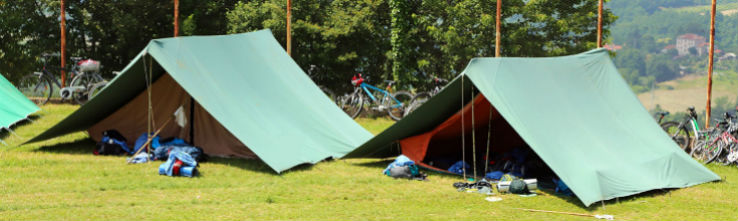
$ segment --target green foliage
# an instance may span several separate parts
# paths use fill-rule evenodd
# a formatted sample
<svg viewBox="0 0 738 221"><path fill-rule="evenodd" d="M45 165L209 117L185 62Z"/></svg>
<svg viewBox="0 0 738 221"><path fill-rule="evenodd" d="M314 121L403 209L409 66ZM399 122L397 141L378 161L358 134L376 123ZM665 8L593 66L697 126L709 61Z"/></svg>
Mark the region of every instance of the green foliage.
<svg viewBox="0 0 738 221"><path fill-rule="evenodd" d="M53 49L59 49L59 46L55 44L59 36L59 26L56 22L55 18L59 15L53 11L52 7L55 7L55 1L47 0L27 0L23 1L11 0L0 0L0 72L12 82L20 79L23 74L29 74L37 64L36 56L51 49L46 47L53 45Z"/></svg>
<svg viewBox="0 0 738 221"><path fill-rule="evenodd" d="M400 81L400 86L424 89L431 86L427 80L433 76L452 78L461 72L471 58L494 56L496 0L460 0L456 1L436 0L419 1L379 0L347 1L310 1L315 7L306 10L307 3L298 0L293 4L295 21L293 43L293 58L306 69L313 65L319 66L320 73L317 82L331 88L346 87L348 78L355 72L363 72L375 80L369 83L379 83L375 79L395 79ZM506 56L550 56L572 54L595 48L596 38L597 0L558 1L554 0L528 1L503 1L502 42L502 54ZM280 42L284 42L284 2L277 0L261 0L241 3L228 15L230 32L235 33L270 27ZM605 37L609 34L606 27L616 19L610 11L605 10Z"/></svg>
<svg viewBox="0 0 738 221"><path fill-rule="evenodd" d="M173 5L171 1L106 1L66 0L67 22L67 57L76 56L101 60L103 67L103 73L110 77L110 72L122 69L132 58L136 56L151 39L171 36L173 32ZM16 1L0 0L0 55L0 72L14 81L24 75L40 69L38 59L41 53L59 52L60 48L60 31L59 18L60 6L58 0L32 0ZM237 0L212 0L208 1L190 0L180 0L180 16L184 18L181 29L183 34L224 34L226 30L225 12L231 9ZM58 59L50 64L59 64Z"/></svg>
<svg viewBox="0 0 738 221"><path fill-rule="evenodd" d="M350 86L349 82L352 75L360 72L367 76L370 83L378 83L382 79L390 79L391 66L387 55L390 50L390 33L389 6L382 0L365 0L361 1L349 0L294 0L292 6L293 21L292 26L292 58L306 70L310 70L313 80L332 89L336 92L347 91ZM277 40L283 44L286 42L286 25L285 0L261 0L259 1L241 2L237 3L234 9L227 13L228 25L228 33L234 33L245 32L268 28L272 31Z"/></svg>

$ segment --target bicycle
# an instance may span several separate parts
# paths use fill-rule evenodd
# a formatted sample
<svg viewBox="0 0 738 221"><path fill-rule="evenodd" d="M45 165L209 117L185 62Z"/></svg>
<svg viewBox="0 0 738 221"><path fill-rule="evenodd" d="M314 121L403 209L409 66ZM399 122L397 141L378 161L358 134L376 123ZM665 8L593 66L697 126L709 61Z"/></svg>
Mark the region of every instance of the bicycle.
<svg viewBox="0 0 738 221"><path fill-rule="evenodd" d="M707 132L709 139L702 139L697 142L690 153L690 156L707 164L711 163L721 155L723 149L730 148L732 150L738 141L732 134L738 131L738 125L732 122L733 117L729 112L724 114L723 120L717 122L717 125L709 131Z"/></svg>
<svg viewBox="0 0 738 221"><path fill-rule="evenodd" d="M324 92L324 94L330 98L332 102L336 102L336 96L334 92L328 88L322 85L318 85L319 89ZM308 72L308 76L315 82L319 76L316 74L315 73L317 69L318 69L316 65L310 65L310 67L307 72Z"/></svg>
<svg viewBox="0 0 738 221"><path fill-rule="evenodd" d="M405 114L406 115L410 113L419 107L428 100L432 97L439 93L448 82L448 80L442 78L434 77L433 79L434 87L433 89L427 92L423 92L416 94L414 98L410 101L410 104L409 104Z"/></svg>
<svg viewBox="0 0 738 221"><path fill-rule="evenodd" d="M85 103L88 99L89 88L93 85L104 80L99 73L100 66L99 62L89 59L85 60L80 57L71 57L72 63L67 80L71 79L69 87L62 87L60 82L50 70L51 67L46 65L48 58L56 55L43 54L43 67L41 71L24 76L16 86L19 91L33 100L37 100L38 104L42 105L46 104L54 93L53 88L54 84L59 90L59 94L62 100L72 99L79 104ZM63 68L54 68L60 70Z"/></svg>
<svg viewBox="0 0 738 221"><path fill-rule="evenodd" d="M699 125L697 122L698 117L694 107L690 107L686 109L688 113L681 122L669 121L662 123L661 122L664 117L670 113L668 112L661 112L655 113L660 116L658 121L660 125L669 136L673 140L679 145L681 149L688 153L692 150L689 149L694 146L694 142L697 140L697 136L700 134L699 129Z"/></svg>
<svg viewBox="0 0 738 221"><path fill-rule="evenodd" d="M392 86L397 82L393 81L384 81L388 83L386 90L384 90L366 83L365 80L359 72L358 76L354 75L351 82L355 88L352 93L343 96L337 100L338 105L352 118L356 118L362 112L365 101L370 105L373 103L376 107L371 108L381 112L386 110L388 114L393 120L397 121L404 117L406 104L413 98L412 94L406 91L398 91L392 94L391 91ZM365 96L371 100L365 100Z"/></svg>

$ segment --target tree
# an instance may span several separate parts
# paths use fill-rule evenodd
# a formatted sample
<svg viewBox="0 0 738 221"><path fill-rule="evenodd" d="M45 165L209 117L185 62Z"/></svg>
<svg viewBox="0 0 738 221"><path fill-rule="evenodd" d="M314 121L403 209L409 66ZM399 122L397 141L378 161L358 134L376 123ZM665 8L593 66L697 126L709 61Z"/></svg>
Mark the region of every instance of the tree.
<svg viewBox="0 0 738 221"><path fill-rule="evenodd" d="M378 83L380 79L391 79L391 65L388 61L390 49L390 31L389 6L384 0L365 0L361 1L349 0L294 0L292 7L293 13L293 59L305 70L313 70L313 80L338 92L350 90L349 82L352 75L360 71L373 83ZM283 0L259 0L261 1L240 2L227 14L229 33L239 33L269 28L280 43L285 44L285 10L286 6Z"/></svg>
<svg viewBox="0 0 738 221"><path fill-rule="evenodd" d="M0 0L0 72L12 82L18 80L24 75L30 73L39 67L37 58L41 53L48 52L52 52L54 49L59 50L57 42L60 31L57 21L58 14L51 9L56 6L53 1L34 0L20 1Z"/></svg>

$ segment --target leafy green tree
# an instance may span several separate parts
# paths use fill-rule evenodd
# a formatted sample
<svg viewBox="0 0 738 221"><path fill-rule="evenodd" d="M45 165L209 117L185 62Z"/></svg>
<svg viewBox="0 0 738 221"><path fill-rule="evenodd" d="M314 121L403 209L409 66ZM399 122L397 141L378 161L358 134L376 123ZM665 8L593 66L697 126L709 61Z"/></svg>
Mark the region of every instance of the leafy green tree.
<svg viewBox="0 0 738 221"><path fill-rule="evenodd" d="M388 60L390 49L390 24L388 4L382 0L365 0L361 1L349 0L294 0L292 7L293 18L292 43L292 56L303 69L312 72L314 80L319 84L327 86L339 92L348 90L350 86L349 82L352 75L358 72L363 73L371 83L380 83L382 79L391 79L391 66ZM227 14L229 33L238 33L269 28L278 40L284 45L286 40L285 17L285 1L279 0L263 0L237 3L234 9Z"/></svg>
<svg viewBox="0 0 738 221"><path fill-rule="evenodd" d="M58 39L60 27L57 21L58 14L54 13L52 8L56 6L53 1L31 0L20 1L10 0L0 0L0 73L11 81L19 80L23 75L31 73L38 65L37 56L45 52L51 52L54 50L59 50L58 44Z"/></svg>

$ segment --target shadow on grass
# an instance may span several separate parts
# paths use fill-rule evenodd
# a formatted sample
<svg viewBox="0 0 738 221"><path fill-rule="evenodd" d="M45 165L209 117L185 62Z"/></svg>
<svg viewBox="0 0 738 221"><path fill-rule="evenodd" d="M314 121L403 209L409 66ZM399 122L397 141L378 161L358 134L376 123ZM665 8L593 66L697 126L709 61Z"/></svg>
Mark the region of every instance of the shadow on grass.
<svg viewBox="0 0 738 221"><path fill-rule="evenodd" d="M230 158L224 157L217 157L213 156L208 158L204 163L209 163L220 164L257 172L276 176L280 175L273 170L265 163L259 159ZM94 149L96 144L94 140L87 138L81 139L72 142L60 143L48 146L43 146L33 151L61 154L70 154L91 155ZM282 172L281 174L311 170L314 166L310 164L302 164L288 170Z"/></svg>
<svg viewBox="0 0 738 221"><path fill-rule="evenodd" d="M27 118L20 121L15 124L11 125L9 130L14 132L15 128L16 128L24 126L34 122L37 119L41 117L37 114L32 114ZM0 140L3 140L10 136L11 136L11 134L7 129L1 128L0 129Z"/></svg>
<svg viewBox="0 0 738 221"><path fill-rule="evenodd" d="M365 167L369 167L376 168L380 170L384 170L388 165L394 161L394 158L384 158L380 159L376 159L375 161L360 163L354 163L353 165ZM430 177L435 176L439 177L463 180L462 176L445 171L435 170L437 169L428 168L420 166L421 170L426 173ZM468 173L467 176L471 176Z"/></svg>
<svg viewBox="0 0 738 221"><path fill-rule="evenodd" d="M39 152L43 152L63 154L78 154L91 155L95 147L95 141L89 138L81 139L72 142L62 143L58 143L53 145L47 146L43 146L33 151Z"/></svg>

